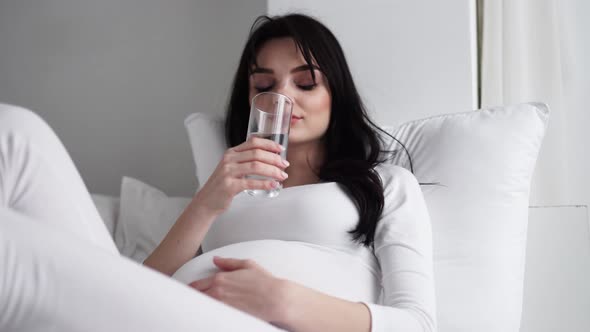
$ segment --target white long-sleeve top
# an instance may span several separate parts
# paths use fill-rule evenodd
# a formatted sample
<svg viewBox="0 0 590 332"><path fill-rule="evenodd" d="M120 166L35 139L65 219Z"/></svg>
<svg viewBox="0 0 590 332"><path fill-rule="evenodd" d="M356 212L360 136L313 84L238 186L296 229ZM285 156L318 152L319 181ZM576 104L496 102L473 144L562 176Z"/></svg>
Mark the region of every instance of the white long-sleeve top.
<svg viewBox="0 0 590 332"><path fill-rule="evenodd" d="M246 256L260 262L262 266L273 272L334 296L365 303L371 312L371 332L395 331L414 332L436 331L436 327L432 251L432 240L430 219L420 187L414 175L403 168L392 165L381 165L376 168L382 179L384 187L384 208L376 229L374 249L368 248L352 241L348 231L354 229L359 219L358 209L339 184L331 182L299 186L282 189L279 196L271 199L251 197L244 193L235 197L229 209L214 222L202 244L205 255L240 244L240 249L223 251L224 256ZM263 240L278 240L264 246L256 244ZM249 248L243 244L253 243ZM284 250L283 246L289 246L289 250Z"/></svg>

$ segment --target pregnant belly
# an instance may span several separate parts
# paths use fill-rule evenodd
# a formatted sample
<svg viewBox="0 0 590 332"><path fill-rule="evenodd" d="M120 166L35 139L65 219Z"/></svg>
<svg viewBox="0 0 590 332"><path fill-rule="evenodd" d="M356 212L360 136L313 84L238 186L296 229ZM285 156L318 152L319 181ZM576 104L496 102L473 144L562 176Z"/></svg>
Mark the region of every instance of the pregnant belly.
<svg viewBox="0 0 590 332"><path fill-rule="evenodd" d="M277 277L287 279L328 294L352 301L365 301L374 303L378 301L381 290L377 273L357 258L340 251L320 246L299 242L272 240L242 242L222 247L203 254L184 264L172 277L186 284L207 277L219 271L213 263L213 256L219 256L227 258L251 259Z"/></svg>

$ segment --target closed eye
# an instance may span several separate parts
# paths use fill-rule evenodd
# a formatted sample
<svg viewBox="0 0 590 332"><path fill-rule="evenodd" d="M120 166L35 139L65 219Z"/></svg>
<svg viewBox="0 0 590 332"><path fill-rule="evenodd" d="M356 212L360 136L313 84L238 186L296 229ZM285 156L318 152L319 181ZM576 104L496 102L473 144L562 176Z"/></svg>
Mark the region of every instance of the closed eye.
<svg viewBox="0 0 590 332"><path fill-rule="evenodd" d="M262 87L257 87L253 88L259 93L262 92L266 92L271 90L273 87L273 85L268 85L270 86Z"/></svg>
<svg viewBox="0 0 590 332"><path fill-rule="evenodd" d="M312 84L308 85L298 85L299 88L303 90L308 91L312 90L318 85L316 84Z"/></svg>

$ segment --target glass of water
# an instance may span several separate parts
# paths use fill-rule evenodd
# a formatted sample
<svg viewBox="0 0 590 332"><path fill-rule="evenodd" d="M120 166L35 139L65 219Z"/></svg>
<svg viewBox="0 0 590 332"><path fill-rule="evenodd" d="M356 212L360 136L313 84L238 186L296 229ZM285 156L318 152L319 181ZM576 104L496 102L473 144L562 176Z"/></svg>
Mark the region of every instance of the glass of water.
<svg viewBox="0 0 590 332"><path fill-rule="evenodd" d="M270 92L262 92L253 97L251 104L249 121L247 134L247 138L253 136L272 140L285 148L280 154L282 159L286 159L293 102L289 97L278 93ZM248 194L258 197L276 197L279 193L283 183L279 181L279 186L271 190L245 190ZM268 177L255 175L247 175L246 178L266 180L273 179Z"/></svg>

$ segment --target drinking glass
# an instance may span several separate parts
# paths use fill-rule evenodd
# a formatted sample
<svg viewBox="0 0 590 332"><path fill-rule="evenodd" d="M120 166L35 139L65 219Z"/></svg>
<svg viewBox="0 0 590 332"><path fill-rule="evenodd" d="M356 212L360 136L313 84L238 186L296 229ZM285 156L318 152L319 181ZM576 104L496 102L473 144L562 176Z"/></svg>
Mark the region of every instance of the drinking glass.
<svg viewBox="0 0 590 332"><path fill-rule="evenodd" d="M249 121L247 133L247 138L253 136L271 140L281 145L285 148L280 154L281 158L286 160L288 144L288 139L290 128L291 116L293 105L293 101L288 97L279 93L269 92L262 92L253 97L251 104ZM276 197L279 193L283 183L279 181L279 187L269 190L246 190L247 193L256 197ZM265 176L253 175L247 175L246 178L266 180L273 179Z"/></svg>

